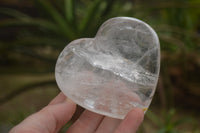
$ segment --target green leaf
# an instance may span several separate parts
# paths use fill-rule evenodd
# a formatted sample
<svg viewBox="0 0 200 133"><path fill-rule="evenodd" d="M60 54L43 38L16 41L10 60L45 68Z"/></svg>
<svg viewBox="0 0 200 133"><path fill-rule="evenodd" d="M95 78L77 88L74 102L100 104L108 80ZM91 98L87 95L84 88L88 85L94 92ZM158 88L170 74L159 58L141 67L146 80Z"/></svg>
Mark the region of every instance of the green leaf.
<svg viewBox="0 0 200 133"><path fill-rule="evenodd" d="M95 0L95 1L90 3L86 11L86 15L80 23L79 30L82 34L89 26L91 22L92 23L93 21L93 17L94 19L95 13L96 15L99 10L100 4L102 1L103 0Z"/></svg>
<svg viewBox="0 0 200 133"><path fill-rule="evenodd" d="M165 128L163 128L161 129L156 133L167 133L167 130Z"/></svg>
<svg viewBox="0 0 200 133"><path fill-rule="evenodd" d="M162 127L163 126L163 122L161 120L158 116L155 116L157 115L150 110L148 110L146 114L147 117L152 121L153 121L153 123L160 127Z"/></svg>
<svg viewBox="0 0 200 133"><path fill-rule="evenodd" d="M6 8L0 8L0 14L4 14L18 19L21 20L25 21L26 20L31 18L31 17L21 12L14 9Z"/></svg>
<svg viewBox="0 0 200 133"><path fill-rule="evenodd" d="M18 39L18 40L14 42L14 44L30 46L49 46L59 49L60 47L60 49L64 47L66 45L63 40L56 38L42 36L30 35L31 36L27 36L23 38L24 37L20 37L20 39Z"/></svg>
<svg viewBox="0 0 200 133"><path fill-rule="evenodd" d="M68 38L71 40L75 39L76 37L76 35L74 29L72 29L70 25L69 25L67 21L65 21L64 17L60 15L60 14L50 3L45 0L37 0L37 1L46 11L49 15L51 15L52 18L56 23L61 32Z"/></svg>
<svg viewBox="0 0 200 133"><path fill-rule="evenodd" d="M75 11L74 7L75 5L74 4L74 0L64 0L65 4L65 10L66 20L67 18L68 22L73 23L75 18Z"/></svg>
<svg viewBox="0 0 200 133"><path fill-rule="evenodd" d="M173 109L169 109L171 110L167 113L165 121L165 124L170 125L170 124L172 121L172 119L175 114L175 110Z"/></svg>
<svg viewBox="0 0 200 133"><path fill-rule="evenodd" d="M60 33L60 32L56 25L53 23L49 21L40 19L32 19L30 18L25 20L11 19L7 19L0 21L0 27L4 27L15 26L37 26L41 28L46 28L44 29L50 30L55 32Z"/></svg>
<svg viewBox="0 0 200 133"><path fill-rule="evenodd" d="M193 122L193 119L189 117L185 117L185 118L180 119L176 121L173 123L175 127L176 126L186 123L190 123Z"/></svg>

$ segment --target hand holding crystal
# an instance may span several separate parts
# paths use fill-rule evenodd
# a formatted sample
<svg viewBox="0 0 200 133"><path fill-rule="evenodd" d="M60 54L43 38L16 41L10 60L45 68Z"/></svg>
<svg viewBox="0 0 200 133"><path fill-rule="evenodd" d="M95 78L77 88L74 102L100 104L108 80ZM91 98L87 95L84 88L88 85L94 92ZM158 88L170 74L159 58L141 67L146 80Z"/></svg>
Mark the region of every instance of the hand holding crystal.
<svg viewBox="0 0 200 133"><path fill-rule="evenodd" d="M51 101L48 105L38 112L28 117L23 121L12 129L9 133L57 133L62 127L64 125L70 120L74 113L76 109L76 104L70 100L65 98L65 94L61 93ZM143 119L143 111L140 109L132 109L127 115L123 121L121 120L108 117L91 112L87 110L84 111L81 115L71 126L66 132L67 133L135 133L141 123Z"/></svg>

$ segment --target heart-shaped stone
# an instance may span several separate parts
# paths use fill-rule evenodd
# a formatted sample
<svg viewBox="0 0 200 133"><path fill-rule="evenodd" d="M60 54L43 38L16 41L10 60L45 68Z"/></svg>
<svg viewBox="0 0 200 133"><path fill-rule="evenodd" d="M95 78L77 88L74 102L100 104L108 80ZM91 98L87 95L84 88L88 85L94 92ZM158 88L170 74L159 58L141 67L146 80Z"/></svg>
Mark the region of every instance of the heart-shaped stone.
<svg viewBox="0 0 200 133"><path fill-rule="evenodd" d="M57 61L55 72L57 84L63 93L69 98L81 106L91 111L104 115L115 118L123 119L128 112L133 108L141 108L145 111L151 102L157 83L160 66L160 47L158 37L152 28L142 21L134 18L124 17L116 17L108 20L101 26L95 38L89 38L79 39L72 42L64 48Z"/></svg>

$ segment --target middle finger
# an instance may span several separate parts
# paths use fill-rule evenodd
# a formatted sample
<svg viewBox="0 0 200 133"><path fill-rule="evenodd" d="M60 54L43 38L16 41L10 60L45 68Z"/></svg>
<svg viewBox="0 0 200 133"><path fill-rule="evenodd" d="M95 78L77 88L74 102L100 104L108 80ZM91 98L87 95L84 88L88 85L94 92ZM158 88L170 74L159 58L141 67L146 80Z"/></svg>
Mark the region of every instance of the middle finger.
<svg viewBox="0 0 200 133"><path fill-rule="evenodd" d="M116 129L120 123L121 121L122 120L108 117L104 117L104 118L101 123L97 129L95 133L113 133Z"/></svg>

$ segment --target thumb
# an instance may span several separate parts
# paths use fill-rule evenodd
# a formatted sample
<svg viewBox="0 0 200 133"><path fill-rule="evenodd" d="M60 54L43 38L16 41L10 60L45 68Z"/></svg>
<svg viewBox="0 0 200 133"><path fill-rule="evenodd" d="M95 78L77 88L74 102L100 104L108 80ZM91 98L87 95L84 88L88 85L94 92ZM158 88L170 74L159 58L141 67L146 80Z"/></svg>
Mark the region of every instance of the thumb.
<svg viewBox="0 0 200 133"><path fill-rule="evenodd" d="M23 132L38 133L51 133L58 132L62 126L68 122L70 120L74 113L76 109L76 104L71 101L70 99L66 99L60 103L54 104L53 105L51 104L43 108L43 109L36 113L30 116L23 121L18 125L11 130L10 133L19 133Z"/></svg>

